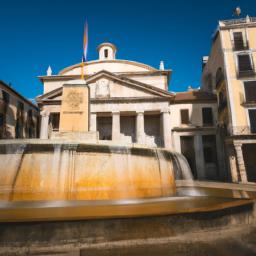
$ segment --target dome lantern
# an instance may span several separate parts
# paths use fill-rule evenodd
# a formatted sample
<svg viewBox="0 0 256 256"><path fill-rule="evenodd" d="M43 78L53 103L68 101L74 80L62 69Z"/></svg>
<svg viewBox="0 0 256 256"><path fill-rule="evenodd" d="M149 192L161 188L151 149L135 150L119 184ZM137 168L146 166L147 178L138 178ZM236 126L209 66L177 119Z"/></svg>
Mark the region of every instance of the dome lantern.
<svg viewBox="0 0 256 256"><path fill-rule="evenodd" d="M116 52L117 50L116 46L110 43L103 43L99 45L97 49L99 54L99 60L111 60L115 59Z"/></svg>

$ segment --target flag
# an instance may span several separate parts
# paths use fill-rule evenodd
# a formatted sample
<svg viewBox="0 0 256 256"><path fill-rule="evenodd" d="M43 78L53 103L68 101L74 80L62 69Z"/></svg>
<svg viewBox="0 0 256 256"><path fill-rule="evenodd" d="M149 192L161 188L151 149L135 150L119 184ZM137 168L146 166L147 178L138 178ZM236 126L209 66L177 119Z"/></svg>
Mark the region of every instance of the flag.
<svg viewBox="0 0 256 256"><path fill-rule="evenodd" d="M83 43L83 52L81 66L81 79L84 80L84 63L85 63L87 59L88 45L88 26L87 21L84 26L84 30Z"/></svg>
<svg viewBox="0 0 256 256"><path fill-rule="evenodd" d="M88 46L88 25L86 21L84 28L83 44L83 59L82 57L83 62L86 62L87 58Z"/></svg>

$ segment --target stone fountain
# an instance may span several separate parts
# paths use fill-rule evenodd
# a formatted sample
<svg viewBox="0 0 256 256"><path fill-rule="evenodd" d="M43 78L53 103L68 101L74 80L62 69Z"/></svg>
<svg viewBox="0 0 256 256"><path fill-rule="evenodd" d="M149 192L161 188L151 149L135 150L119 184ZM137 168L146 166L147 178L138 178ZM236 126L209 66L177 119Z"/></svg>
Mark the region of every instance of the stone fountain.
<svg viewBox="0 0 256 256"><path fill-rule="evenodd" d="M71 85L69 84L63 86L63 100L60 119L60 131L52 140L4 140L0 142L0 223L0 242L1 246L0 255L27 255L28 251L33 255L85 255L101 255L99 248L112 248L112 256L117 245L119 249L147 243L151 246L167 242L184 233L190 236L196 231L200 236L212 228L216 230L236 225L255 225L254 208L255 188L243 186L217 183L192 182L186 159L180 154L163 149L148 148L136 146L104 145L97 142L97 133L89 133L89 89L84 82L79 81ZM186 181L176 181L175 178L186 178ZM205 255L197 249L195 255ZM174 246L169 250L175 253Z"/></svg>

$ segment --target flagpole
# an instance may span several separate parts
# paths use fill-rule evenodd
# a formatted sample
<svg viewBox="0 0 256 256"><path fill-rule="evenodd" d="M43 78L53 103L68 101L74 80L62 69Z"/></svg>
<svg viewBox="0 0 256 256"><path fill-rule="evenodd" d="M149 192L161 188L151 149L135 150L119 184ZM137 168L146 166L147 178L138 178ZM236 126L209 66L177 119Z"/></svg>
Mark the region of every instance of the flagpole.
<svg viewBox="0 0 256 256"><path fill-rule="evenodd" d="M82 57L81 68L81 79L84 80L84 62Z"/></svg>

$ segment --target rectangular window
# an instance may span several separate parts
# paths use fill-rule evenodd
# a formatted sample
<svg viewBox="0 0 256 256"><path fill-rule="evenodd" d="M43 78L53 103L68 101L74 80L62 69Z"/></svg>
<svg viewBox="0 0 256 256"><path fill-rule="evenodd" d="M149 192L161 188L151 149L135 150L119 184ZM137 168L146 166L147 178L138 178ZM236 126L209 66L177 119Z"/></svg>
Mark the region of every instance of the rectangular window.
<svg viewBox="0 0 256 256"><path fill-rule="evenodd" d="M256 133L256 109L249 109L248 112L249 110L249 115L250 123L251 133Z"/></svg>
<svg viewBox="0 0 256 256"><path fill-rule="evenodd" d="M204 126L209 126L213 125L213 117L212 108L202 108L203 125Z"/></svg>
<svg viewBox="0 0 256 256"><path fill-rule="evenodd" d="M245 98L247 103L254 102L256 102L256 81L246 81L248 82L244 82L245 94Z"/></svg>
<svg viewBox="0 0 256 256"><path fill-rule="evenodd" d="M181 120L181 124L189 124L189 113L188 109L182 109L180 110Z"/></svg>
<svg viewBox="0 0 256 256"><path fill-rule="evenodd" d="M237 50L243 50L245 48L244 45L243 35L242 32L235 32L233 33L234 43L234 49Z"/></svg>
<svg viewBox="0 0 256 256"><path fill-rule="evenodd" d="M8 104L10 99L10 96L7 92L3 91L2 90L3 99L6 104Z"/></svg>
<svg viewBox="0 0 256 256"><path fill-rule="evenodd" d="M104 51L104 57L107 58L108 58L108 50L106 48Z"/></svg>
<svg viewBox="0 0 256 256"><path fill-rule="evenodd" d="M202 138L203 143L203 147L204 157L205 163L216 163L216 140L215 135L203 135Z"/></svg>
<svg viewBox="0 0 256 256"><path fill-rule="evenodd" d="M1 128L4 124L4 115L2 114L0 114L0 126Z"/></svg>
<svg viewBox="0 0 256 256"><path fill-rule="evenodd" d="M50 122L52 126L53 131L58 131L59 129L60 113L51 113L50 116Z"/></svg>
<svg viewBox="0 0 256 256"><path fill-rule="evenodd" d="M251 55L245 54L241 55L238 55L238 64L239 72L252 71L252 66L250 56Z"/></svg>
<svg viewBox="0 0 256 256"><path fill-rule="evenodd" d="M112 140L112 117L104 116L97 116L97 130L99 133L99 139L102 140Z"/></svg>

